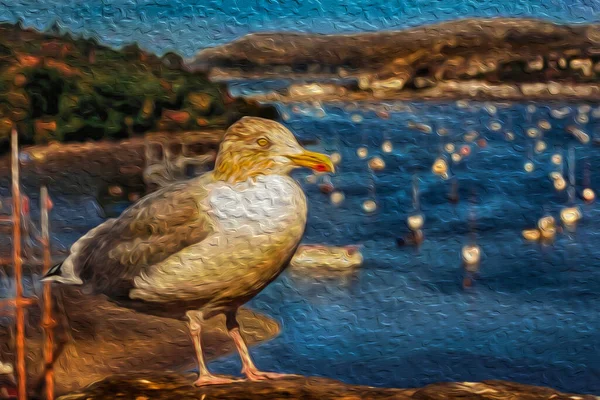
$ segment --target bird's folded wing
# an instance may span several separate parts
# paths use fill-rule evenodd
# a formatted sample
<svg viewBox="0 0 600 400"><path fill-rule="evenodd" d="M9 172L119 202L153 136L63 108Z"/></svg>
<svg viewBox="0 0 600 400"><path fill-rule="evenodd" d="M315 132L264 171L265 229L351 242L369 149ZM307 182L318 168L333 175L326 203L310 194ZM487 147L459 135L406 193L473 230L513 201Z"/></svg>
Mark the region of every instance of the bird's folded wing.
<svg viewBox="0 0 600 400"><path fill-rule="evenodd" d="M84 282L91 282L96 291L111 295L125 295L132 287L133 279L150 266L160 262L189 246L199 243L211 235L214 231L210 218L199 206L206 193L205 187L207 179L201 177L193 180L170 185L146 197L128 209L117 220L107 221L107 229L100 229L81 249L82 254L78 257L82 262L80 269L80 276Z"/></svg>

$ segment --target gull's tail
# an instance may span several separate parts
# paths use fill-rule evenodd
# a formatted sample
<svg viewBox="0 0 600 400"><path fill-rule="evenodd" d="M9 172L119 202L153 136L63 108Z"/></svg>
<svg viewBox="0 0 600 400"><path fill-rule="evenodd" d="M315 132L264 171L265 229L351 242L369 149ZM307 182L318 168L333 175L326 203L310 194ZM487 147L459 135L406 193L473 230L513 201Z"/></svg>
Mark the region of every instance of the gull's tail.
<svg viewBox="0 0 600 400"><path fill-rule="evenodd" d="M49 281L53 280L49 278L60 276L61 276L62 272L62 268L63 262L60 262L52 267L42 278L41 281Z"/></svg>
<svg viewBox="0 0 600 400"><path fill-rule="evenodd" d="M75 285L79 285L83 283L81 279L75 274L72 267L72 263L68 257L66 260L53 266L41 279L42 282L48 282L53 281L62 283L67 284ZM67 268L63 268L64 264L68 264Z"/></svg>

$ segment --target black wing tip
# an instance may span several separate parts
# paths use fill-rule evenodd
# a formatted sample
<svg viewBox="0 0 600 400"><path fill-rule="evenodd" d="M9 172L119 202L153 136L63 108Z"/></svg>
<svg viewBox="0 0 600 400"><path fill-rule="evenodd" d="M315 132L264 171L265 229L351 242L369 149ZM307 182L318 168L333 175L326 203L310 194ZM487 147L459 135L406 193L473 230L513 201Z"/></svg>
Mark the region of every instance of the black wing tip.
<svg viewBox="0 0 600 400"><path fill-rule="evenodd" d="M49 277L61 275L61 270L63 263L64 262L60 262L52 267L48 271L42 278L43 279L49 278Z"/></svg>

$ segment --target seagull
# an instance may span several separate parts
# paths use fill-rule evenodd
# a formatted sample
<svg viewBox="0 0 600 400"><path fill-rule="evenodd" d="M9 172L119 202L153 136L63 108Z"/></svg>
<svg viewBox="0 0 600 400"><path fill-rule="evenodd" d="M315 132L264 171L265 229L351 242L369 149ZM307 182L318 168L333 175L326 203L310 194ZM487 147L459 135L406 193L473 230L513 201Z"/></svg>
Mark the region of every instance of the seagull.
<svg viewBox="0 0 600 400"><path fill-rule="evenodd" d="M236 379L211 374L206 365L201 345L201 325L204 320L220 314L225 315L227 329L241 357L243 373L250 381L281 378L286 375L259 371L252 360L236 319L238 309L273 281L289 264L303 236L307 219L307 201L302 189L289 175L295 168L308 168L321 173L336 172L328 155L308 151L300 146L292 132L278 122L256 117L243 117L228 129L220 146L213 170L190 180L173 183L146 196L123 212L118 218L109 219L89 232L74 243L67 258L50 269L41 280L81 286L83 293L102 294L118 305L147 314L186 320L196 353L199 369L198 386L228 383Z"/></svg>

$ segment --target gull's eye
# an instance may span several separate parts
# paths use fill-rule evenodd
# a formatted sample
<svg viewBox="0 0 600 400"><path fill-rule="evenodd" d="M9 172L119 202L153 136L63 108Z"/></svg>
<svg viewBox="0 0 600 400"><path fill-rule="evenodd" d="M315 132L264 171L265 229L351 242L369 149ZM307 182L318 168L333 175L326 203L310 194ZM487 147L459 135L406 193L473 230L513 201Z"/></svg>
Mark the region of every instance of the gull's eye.
<svg viewBox="0 0 600 400"><path fill-rule="evenodd" d="M262 147L266 147L271 143L265 138L260 138L257 140L257 144Z"/></svg>

